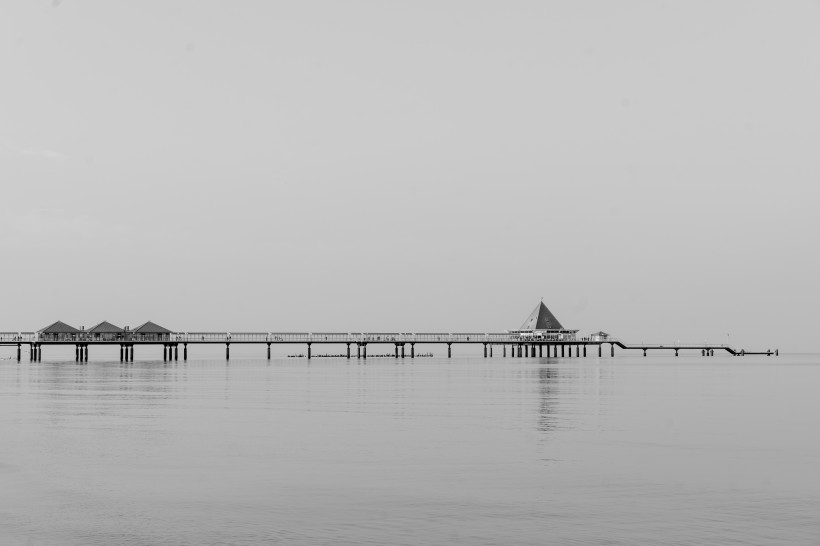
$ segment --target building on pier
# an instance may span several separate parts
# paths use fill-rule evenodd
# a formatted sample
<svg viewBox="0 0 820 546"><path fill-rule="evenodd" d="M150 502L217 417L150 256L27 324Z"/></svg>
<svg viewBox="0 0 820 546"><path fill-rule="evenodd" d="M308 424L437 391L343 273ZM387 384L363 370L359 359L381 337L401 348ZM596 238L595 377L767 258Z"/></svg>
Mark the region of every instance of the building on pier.
<svg viewBox="0 0 820 546"><path fill-rule="evenodd" d="M57 321L52 324L36 332L37 339L41 341L73 341L78 339L81 335L82 331L61 321Z"/></svg>
<svg viewBox="0 0 820 546"><path fill-rule="evenodd" d="M104 321L87 330L88 336L91 340L100 341L119 341L124 339L125 330L106 321Z"/></svg>
<svg viewBox="0 0 820 546"><path fill-rule="evenodd" d="M543 341L575 341L578 330L565 329L552 312L548 309L546 305L541 301L525 321L519 329L508 331L512 334L519 334L522 338Z"/></svg>
<svg viewBox="0 0 820 546"><path fill-rule="evenodd" d="M147 321L128 334L130 334L129 338L140 341L170 341L172 332L168 329L158 325L150 321Z"/></svg>

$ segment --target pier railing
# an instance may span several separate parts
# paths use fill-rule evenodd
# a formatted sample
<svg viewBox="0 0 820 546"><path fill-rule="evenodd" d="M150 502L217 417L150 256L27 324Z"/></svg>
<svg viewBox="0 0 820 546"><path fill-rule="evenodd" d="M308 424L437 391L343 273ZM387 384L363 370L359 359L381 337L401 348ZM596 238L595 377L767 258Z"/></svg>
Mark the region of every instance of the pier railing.
<svg viewBox="0 0 820 546"><path fill-rule="evenodd" d="M699 348L732 349L729 345L722 343L686 343L626 342L616 338L600 338L596 336L582 336L576 337L558 334L536 335L523 335L519 333L463 333L403 333L377 332L373 333L301 332L177 332L166 334L143 334L127 331L120 333L94 334L89 332L53 334L43 334L35 332L0 332L0 343L11 344L20 343L228 343L389 343L410 344L414 343L537 344L543 343L566 344L614 344L626 349L672 349Z"/></svg>
<svg viewBox="0 0 820 546"><path fill-rule="evenodd" d="M347 333L331 332L174 332L167 334L141 334L128 331L121 333L110 333L98 334L85 332L75 333L45 334L34 332L0 332L0 343L16 343L49 342L70 343L74 342L103 343L143 342L148 343L269 343L444 343L526 343L557 342L570 343L599 341L588 337L574 337L567 335L531 336L515 333L485 333L479 332L463 333L431 333L351 332Z"/></svg>

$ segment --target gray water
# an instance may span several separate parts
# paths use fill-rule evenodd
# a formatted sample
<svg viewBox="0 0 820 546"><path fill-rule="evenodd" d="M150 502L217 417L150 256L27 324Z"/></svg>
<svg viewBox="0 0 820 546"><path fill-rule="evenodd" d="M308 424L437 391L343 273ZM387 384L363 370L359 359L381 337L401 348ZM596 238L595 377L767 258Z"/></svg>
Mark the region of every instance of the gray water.
<svg viewBox="0 0 820 546"><path fill-rule="evenodd" d="M820 359L816 356L744 357L637 356L597 359L439 358L392 360L301 359L163 362L0 362L0 544L5 545L510 544L820 544L820 395Z"/></svg>

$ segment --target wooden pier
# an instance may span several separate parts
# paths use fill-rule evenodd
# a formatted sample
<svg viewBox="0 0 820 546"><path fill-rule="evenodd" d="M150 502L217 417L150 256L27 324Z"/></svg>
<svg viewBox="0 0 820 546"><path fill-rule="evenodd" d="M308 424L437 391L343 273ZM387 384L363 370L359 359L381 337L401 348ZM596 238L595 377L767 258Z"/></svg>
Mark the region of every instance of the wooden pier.
<svg viewBox="0 0 820 546"><path fill-rule="evenodd" d="M0 346L11 346L17 348L17 361L21 360L23 346L28 345L30 361L41 361L44 347L74 345L76 362L88 361L90 346L118 346L121 362L134 362L135 347L162 346L164 361L178 361L182 345L182 360L188 360L188 345L225 345L225 359L230 359L231 345L266 345L268 360L271 356L271 347L275 345L302 345L306 347L306 358L310 359L314 345L340 344L346 346L345 358L367 359L368 345L392 345L395 358L415 358L416 346L446 345L448 359L453 356L453 346L466 345L483 345L484 358L496 356L515 358L574 358L592 356L602 357L607 353L614 358L616 348L629 351L642 351L645 357L648 351L668 352L678 356L682 351L709 356L722 351L735 356L754 355L779 355L779 350L748 351L723 344L630 344L617 339L598 339L590 338L564 339L534 338L515 333L346 333L331 332L311 333L289 332L269 333L249 332L173 332L141 333L127 330L122 332L98 333L88 331L53 333L34 332L0 333Z"/></svg>

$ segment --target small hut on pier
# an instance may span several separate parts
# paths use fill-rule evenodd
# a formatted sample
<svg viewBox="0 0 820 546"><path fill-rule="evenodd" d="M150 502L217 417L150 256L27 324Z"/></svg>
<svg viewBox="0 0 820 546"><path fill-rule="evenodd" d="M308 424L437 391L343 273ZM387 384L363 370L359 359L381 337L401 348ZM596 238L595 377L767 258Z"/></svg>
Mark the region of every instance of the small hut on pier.
<svg viewBox="0 0 820 546"><path fill-rule="evenodd" d="M95 341L118 341L124 339L124 329L114 325L106 321L103 321L88 330L88 334L91 339Z"/></svg>
<svg viewBox="0 0 820 546"><path fill-rule="evenodd" d="M56 321L56 322L42 329L37 331L38 339L42 341L73 341L79 338L82 331L61 321Z"/></svg>
<svg viewBox="0 0 820 546"><path fill-rule="evenodd" d="M170 341L171 334L171 330L158 325L150 321L148 321L133 330L133 339L140 341Z"/></svg>

